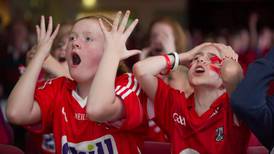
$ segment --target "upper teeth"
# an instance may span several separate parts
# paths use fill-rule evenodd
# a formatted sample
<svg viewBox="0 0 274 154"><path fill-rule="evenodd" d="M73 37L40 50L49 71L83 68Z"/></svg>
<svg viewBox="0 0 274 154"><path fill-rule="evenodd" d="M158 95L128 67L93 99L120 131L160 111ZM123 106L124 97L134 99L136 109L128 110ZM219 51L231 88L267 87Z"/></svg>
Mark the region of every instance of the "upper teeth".
<svg viewBox="0 0 274 154"><path fill-rule="evenodd" d="M197 71L201 71L205 70L201 67L196 68Z"/></svg>

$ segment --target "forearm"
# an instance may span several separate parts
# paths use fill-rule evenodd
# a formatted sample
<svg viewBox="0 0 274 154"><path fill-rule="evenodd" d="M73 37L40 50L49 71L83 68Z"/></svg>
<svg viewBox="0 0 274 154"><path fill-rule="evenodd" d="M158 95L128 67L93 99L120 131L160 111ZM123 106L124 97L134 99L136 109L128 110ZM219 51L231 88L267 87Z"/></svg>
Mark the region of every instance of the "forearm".
<svg viewBox="0 0 274 154"><path fill-rule="evenodd" d="M270 143L273 142L273 108L274 110L273 103L274 99L267 96L267 91L270 81L274 79L274 66L273 62L269 61L266 59L260 59L251 64L248 69L246 76L241 82L233 93L231 99L231 103L234 111L240 119L244 120L248 125L249 127L263 144L269 148L271 147Z"/></svg>
<svg viewBox="0 0 274 154"><path fill-rule="evenodd" d="M157 80L156 75L157 75L161 72L167 71L166 70L167 63L166 61L164 57L165 56L154 56L138 62L134 65L133 72L135 76L139 82L142 88L146 93L151 100L154 100L154 97L156 93L157 87ZM174 63L174 59L173 56L168 56L171 61L171 65L172 64Z"/></svg>
<svg viewBox="0 0 274 154"><path fill-rule="evenodd" d="M236 90L233 94L235 101L235 105L236 105L241 108L258 108L264 106L266 102L267 89L268 89L270 81L274 79L274 50L269 53L267 57L257 60L249 66L246 76L241 82L238 86Z"/></svg>
<svg viewBox="0 0 274 154"><path fill-rule="evenodd" d="M45 58L47 56L39 53L34 56L34 57L30 62L25 72L20 78L13 89L8 99L7 111L7 115L10 121L16 123L23 121L26 119L28 119L33 108L34 104L34 93L37 80L42 67L43 61Z"/></svg>
<svg viewBox="0 0 274 154"><path fill-rule="evenodd" d="M106 49L104 54L101 60L94 78L91 86L88 98L87 108L87 112L90 118L90 119L98 121L105 121L110 120L115 111L115 110L114 106L117 104L114 104L116 98L115 91L115 83L116 73L118 68L119 62L119 55L118 57L116 53L112 51L110 51L114 49Z"/></svg>
<svg viewBox="0 0 274 154"><path fill-rule="evenodd" d="M44 62L43 65L43 69L44 69L49 73L57 77L63 76L67 76L65 77L71 78L69 73L68 69L55 59L54 59L50 54Z"/></svg>
<svg viewBox="0 0 274 154"><path fill-rule="evenodd" d="M157 75L161 72L165 72L166 70L167 63L164 57L165 56L152 56L154 57L150 57L141 61L137 62L134 66L135 73L134 73L136 77L141 76L150 75L148 76L153 76ZM168 58L170 59L171 65L174 63L174 59L172 55L171 57L169 54Z"/></svg>

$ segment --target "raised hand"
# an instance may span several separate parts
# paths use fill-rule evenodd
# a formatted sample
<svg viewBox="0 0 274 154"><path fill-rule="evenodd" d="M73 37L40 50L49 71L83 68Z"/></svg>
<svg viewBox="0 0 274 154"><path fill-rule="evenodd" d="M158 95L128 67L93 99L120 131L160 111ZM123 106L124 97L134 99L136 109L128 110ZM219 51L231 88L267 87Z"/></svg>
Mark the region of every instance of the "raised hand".
<svg viewBox="0 0 274 154"><path fill-rule="evenodd" d="M104 34L106 43L105 44L105 49L111 49L112 52L117 52L117 54L120 58L120 60L122 60L134 55L135 55L141 52L140 50L127 50L126 46L126 42L128 38L134 29L138 22L138 19L136 19L126 28L127 22L128 24L128 20L130 13L130 11L126 11L125 15L124 16L121 21L122 13L120 10L116 15L111 29L109 32L103 23L101 18L100 20L99 18L99 22L102 30Z"/></svg>
<svg viewBox="0 0 274 154"><path fill-rule="evenodd" d="M223 61L228 60L233 60L237 62L238 62L238 54L233 50L231 46L227 46L223 44L218 43L214 43L211 45L213 45L217 48L218 48L219 51L222 57L221 57Z"/></svg>
<svg viewBox="0 0 274 154"><path fill-rule="evenodd" d="M53 23L52 18L50 15L47 28L46 29L45 18L46 17L42 16L41 15L40 26L36 25L37 41L36 51L45 55L46 56L48 56L50 52L50 50L52 46L54 39L56 36L58 32L60 26L59 23L53 32Z"/></svg>
<svg viewBox="0 0 274 154"><path fill-rule="evenodd" d="M168 33L164 32L159 36L159 42L160 42L162 47L165 52L176 52L175 38L174 37L172 33Z"/></svg>
<svg viewBox="0 0 274 154"><path fill-rule="evenodd" d="M203 43L197 46L189 51L179 54L179 58L180 64L187 66L188 66L194 57L199 51L199 50L205 46L210 45L213 43L205 42L207 43Z"/></svg>

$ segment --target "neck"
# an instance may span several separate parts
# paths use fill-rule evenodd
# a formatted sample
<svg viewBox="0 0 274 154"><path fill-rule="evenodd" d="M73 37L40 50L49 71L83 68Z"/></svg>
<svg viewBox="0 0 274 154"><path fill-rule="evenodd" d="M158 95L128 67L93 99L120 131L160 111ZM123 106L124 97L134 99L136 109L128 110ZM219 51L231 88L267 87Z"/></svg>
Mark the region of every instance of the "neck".
<svg viewBox="0 0 274 154"><path fill-rule="evenodd" d="M192 92L194 91L192 86L190 85L187 74L184 74L182 78L183 78L183 84L181 85L184 85L181 90L185 93L185 97L187 98L194 93Z"/></svg>
<svg viewBox="0 0 274 154"><path fill-rule="evenodd" d="M217 88L213 87L196 87L194 90L195 105L195 109L199 116L201 115L209 109L213 102L225 92L225 90L221 90Z"/></svg>
<svg viewBox="0 0 274 154"><path fill-rule="evenodd" d="M79 83L78 81L77 86L77 92L79 95L80 96L83 98L87 97L89 93L90 89L90 88L92 81L88 81L90 82L83 82Z"/></svg>

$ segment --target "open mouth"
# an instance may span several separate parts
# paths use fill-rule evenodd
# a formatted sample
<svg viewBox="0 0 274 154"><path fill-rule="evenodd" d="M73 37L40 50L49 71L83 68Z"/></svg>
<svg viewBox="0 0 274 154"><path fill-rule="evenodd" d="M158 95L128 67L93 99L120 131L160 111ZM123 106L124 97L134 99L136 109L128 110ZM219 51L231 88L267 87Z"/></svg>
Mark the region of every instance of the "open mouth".
<svg viewBox="0 0 274 154"><path fill-rule="evenodd" d="M58 59L59 63L60 61L61 63L66 61L66 58L64 57L59 57Z"/></svg>
<svg viewBox="0 0 274 154"><path fill-rule="evenodd" d="M73 65L79 65L81 63L81 59L79 55L76 53L72 53L72 61Z"/></svg>
<svg viewBox="0 0 274 154"><path fill-rule="evenodd" d="M197 66L195 69L195 73L199 73L198 74L206 72L205 71L205 69L201 66Z"/></svg>

